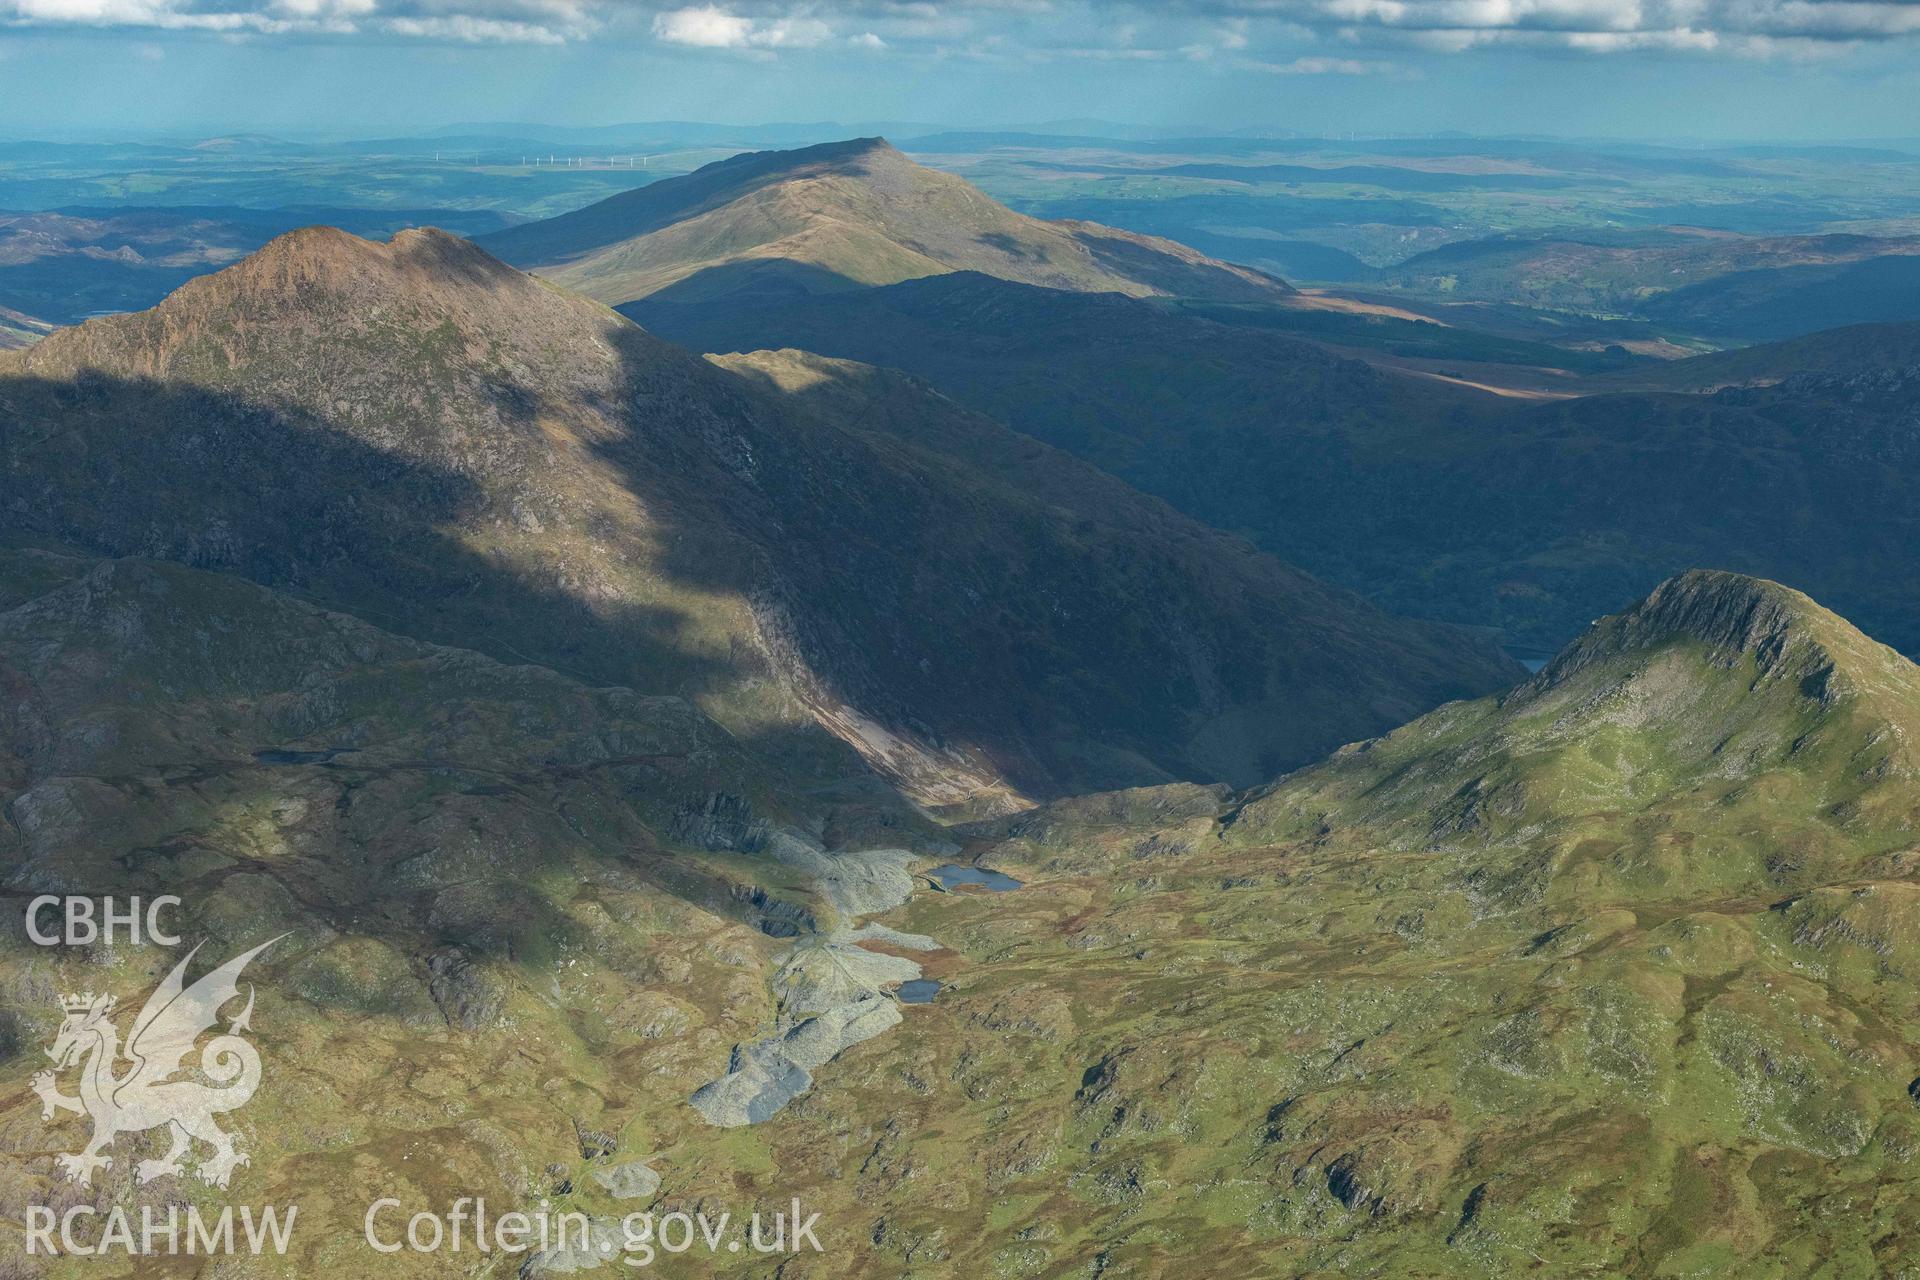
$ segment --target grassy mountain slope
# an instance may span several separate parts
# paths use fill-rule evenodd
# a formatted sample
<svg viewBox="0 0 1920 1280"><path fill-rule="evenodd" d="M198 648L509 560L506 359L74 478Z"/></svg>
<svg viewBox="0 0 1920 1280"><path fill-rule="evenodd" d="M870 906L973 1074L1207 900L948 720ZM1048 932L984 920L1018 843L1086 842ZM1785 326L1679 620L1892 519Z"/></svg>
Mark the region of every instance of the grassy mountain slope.
<svg viewBox="0 0 1920 1280"><path fill-rule="evenodd" d="M749 153L613 197L575 212L482 237L481 244L501 257L611 305L663 293L689 302L745 293L806 293L884 284L957 270L971 270L1032 284L1068 290L1249 300L1285 296L1289 286L1257 271L1218 262L1172 242L1082 222L1049 222L1014 213L960 178L920 166L880 139L860 139L785 152Z"/></svg>
<svg viewBox="0 0 1920 1280"><path fill-rule="evenodd" d="M1633 611L1600 623L1529 684L1501 698L1451 706L1245 798L1189 786L1081 798L975 828L978 856L1028 883L989 900L915 900L907 924L965 938L944 1031L960 1043L924 1041L916 1074L953 1069L977 1103L939 1111L948 1134L991 1112L977 1176L929 1213L889 1215L890 1241L925 1240L955 1213L995 1206L1006 1233L938 1235L968 1266L1056 1266L1095 1252L1107 1266L1202 1276L1246 1274L1878 1276L1912 1257L1920 1129L1907 1088L1920 1061L1920 1019L1906 974L1920 931L1919 669L1795 592L1732 574L1678 577ZM907 1138L897 1148L934 1162L932 1141ZM898 1097L887 1072L874 1070L869 1088Z"/></svg>
<svg viewBox="0 0 1920 1280"><path fill-rule="evenodd" d="M789 937L833 916L816 883L775 857L708 851L713 831L794 832L843 850L941 848L937 834L887 794L823 799L680 699L588 686L552 671L410 640L229 576L157 562L0 551L0 871L10 894L73 891L180 896L179 933L225 957L285 933L255 967L254 1033L266 1065L257 1104L229 1120L254 1160L231 1189L235 1203L297 1202L301 1229L287 1259L246 1260L247 1274L452 1275L445 1257L382 1258L355 1246L368 1192L434 1198L453 1185L503 1204L613 1205L588 1176L617 1145L632 1160L713 1134L683 1102L774 1015L767 977ZM27 1084L59 1022L58 990L142 994L181 953L126 945L50 953L25 941L16 908L0 941L0 1126L11 1154L0 1177L0 1216L18 1224L29 1204L196 1204L215 1212L227 1196L186 1177L135 1187L133 1155L158 1156L161 1135L122 1139L102 1182L85 1193L57 1179L52 1151L77 1147L84 1126L48 1127ZM194 1274L205 1258L127 1263L140 1276ZM45 1262L26 1259L10 1239L8 1275L47 1275Z"/></svg>
<svg viewBox="0 0 1920 1280"><path fill-rule="evenodd" d="M1833 371L1715 395L1607 394L1536 406L1370 369L1278 332L1218 324L1146 300L1062 294L969 275L916 281L858 294L698 307L647 301L625 308L653 331L710 351L788 345L908 370L986 414L1095 463L1199 519L1240 533L1319 576L1364 592L1392 612L1500 627L1509 642L1550 653L1600 615L1627 605L1674 571L1705 564L1778 578L1818 592L1902 649L1920 652L1920 609L1909 590L1916 523L1913 360L1907 327L1888 326L1679 363L1657 375L1719 385L1760 368L1776 380L1807 364Z"/></svg>
<svg viewBox="0 0 1920 1280"><path fill-rule="evenodd" d="M1493 844L1577 846L1583 838L1564 823L1605 825L1659 811L1668 819L1644 824L1661 835L1635 859L1587 857L1600 879L1626 874L1637 893L1669 888L1683 896L1786 874L1834 877L1845 857L1880 840L1904 841L1920 803L1912 782L1920 773L1920 668L1795 591L1739 575L1701 570L1667 581L1636 609L1599 621L1526 684L1496 699L1451 706L1291 777L1236 812L1231 837L1240 842L1314 836L1331 826L1403 831L1409 844L1431 849ZM1795 846L1792 868L1670 841L1679 824L1760 830ZM1810 824L1802 837L1770 819L1769 807L1783 800L1813 806L1779 815L1785 822ZM1671 862L1648 857L1657 847Z"/></svg>
<svg viewBox="0 0 1920 1280"><path fill-rule="evenodd" d="M1520 690L1439 711L1251 794L1180 784L1076 798L962 830L971 855L1026 882L1012 893L917 891L867 935L883 953L911 930L940 944L912 954L944 987L888 1030L831 1058L803 1098L756 1125L718 1130L685 1104L690 1090L778 1015L780 958L832 911L818 886L767 852L727 852L731 831L821 831L847 852L891 844L911 864L952 856L911 818L817 797L678 699L645 697L399 637L234 579L170 564L0 553L1 864L16 893L69 883L185 893L184 931L223 952L292 929L261 965L253 1027L271 1069L241 1132L254 1163L225 1195L190 1180L131 1187L129 1160L158 1150L127 1139L94 1198L115 1204L300 1202L302 1229L291 1257L253 1265L258 1274L450 1275L446 1257L352 1251L370 1187L424 1206L485 1193L496 1212L544 1201L610 1221L629 1211L806 1204L829 1252L785 1260L782 1276L1069 1275L1085 1269L1203 1277L1360 1272L1409 1276L1602 1274L1872 1277L1895 1272L1912 1253L1920 1130L1909 1094L1920 1038L1906 959L1920 942L1920 670L1793 591L1731 574L1688 573L1583 638ZM56 1144L26 1086L69 987L142 991L173 956L142 947L48 958L9 931L0 950L0 1127L18 1153L0 1183L7 1218L53 1195ZM643 1156L661 1184L634 1201L614 1201L595 1176ZM765 1276L769 1259L701 1258L717 1276ZM798 357L755 357L767 377L826 372ZM107 1258L87 1274L156 1274Z"/></svg>
<svg viewBox="0 0 1920 1280"><path fill-rule="evenodd" d="M385 247L319 229L283 238L233 269L192 282L156 310L68 329L0 365L12 498L5 527L13 538L175 559L288 588L399 630L646 691L689 695L740 737L776 745L826 779L859 777L854 751L928 804L1011 803L1023 794L1186 776L1251 780L1451 697L1504 684L1508 666L1450 633L1396 621L1059 458L1057 491L1037 495L969 460L1007 447L1006 433L923 392L897 394L856 428L805 408L805 397L713 366L651 337L601 306L506 267L466 242L434 232L405 232ZM942 421L939 448L920 438L927 417Z"/></svg>
<svg viewBox="0 0 1920 1280"><path fill-rule="evenodd" d="M10 889L185 890L184 932L224 953L290 928L259 974L253 1030L272 1068L242 1131L254 1163L225 1195L188 1180L131 1187L132 1139L91 1196L99 1203L301 1203L296 1252L262 1274L446 1275L444 1256L346 1252L373 1189L425 1206L483 1193L497 1211L545 1202L609 1221L631 1211L806 1204L829 1252L788 1259L782 1276L1073 1274L1086 1267L1209 1278L1252 1274L1877 1276L1911 1257L1920 1127L1908 1095L1920 1042L1907 958L1920 943L1920 670L1791 590L1729 574L1688 574L1586 635L1520 690L1443 709L1249 795L1184 784L1081 797L963 829L970 855L1026 881L1011 893L917 891L882 921L940 944L914 954L944 989L885 1033L830 1058L804 1097L756 1126L707 1127L686 1096L779 1014L777 972L832 906L765 835L820 833L845 853L893 845L908 865L953 856L909 816L816 794L690 706L406 639L245 582L168 563L0 554L1 862ZM0 1172L0 1218L74 1192L53 1182L56 1143L27 1087L67 987L143 991L172 956L146 947L47 957L10 931L0 947L0 1128L21 1155ZM613 1201L595 1175L644 1156L661 1185L635 1201ZM832 371L802 357L755 357L749 365L788 382ZM721 1276L765 1276L767 1259L721 1255L702 1263ZM92 1258L87 1274L157 1274Z"/></svg>

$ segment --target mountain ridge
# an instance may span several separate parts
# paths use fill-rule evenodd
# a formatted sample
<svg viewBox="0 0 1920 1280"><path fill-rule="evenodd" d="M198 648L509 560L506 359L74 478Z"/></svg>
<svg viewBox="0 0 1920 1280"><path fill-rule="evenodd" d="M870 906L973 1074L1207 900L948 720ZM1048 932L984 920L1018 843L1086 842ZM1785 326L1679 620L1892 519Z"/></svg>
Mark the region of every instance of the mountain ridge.
<svg viewBox="0 0 1920 1280"><path fill-rule="evenodd" d="M1236 840L1384 827L1407 839L1448 848L1479 840L1548 841L1555 826L1602 827L1620 813L1665 812L1673 823L1765 822L1783 788L1813 789L1823 803L1794 823L1826 822L1828 834L1801 836L1803 861L1855 838L1897 842L1920 814L1910 783L1920 775L1920 668L1798 591L1748 575L1696 569L1670 578L1635 607L1597 621L1528 681L1494 698L1448 706L1259 790L1241 807L1232 826ZM1671 873L1716 879L1735 870L1679 867Z"/></svg>
<svg viewBox="0 0 1920 1280"><path fill-rule="evenodd" d="M779 738L823 773L848 778L854 754L929 805L1011 804L1066 788L1197 774L1250 781L1447 698L1497 687L1518 675L1504 659L1441 628L1395 620L1060 456L1047 464L1055 491L1037 494L999 461L1019 444L1005 429L904 383L822 414L804 396L703 361L649 335L602 305L504 265L473 244L436 231L405 232L383 246L319 228L290 235L227 271L192 282L152 312L96 319L1 361L0 398L32 431L12 435L10 532L115 555L159 555L289 588L394 629L653 693L685 693L736 734Z"/></svg>
<svg viewBox="0 0 1920 1280"><path fill-rule="evenodd" d="M1191 294L1228 302L1277 298L1293 292L1284 282L1251 269L1220 262L1175 243L1086 222L1047 222L1009 210L957 176L919 165L878 137L785 151L747 153L610 198L580 210L480 237L480 243L503 258L613 305L657 294L708 299L744 292L810 293L862 287L969 269L1042 286L1078 291L1114 291L1142 296Z"/></svg>

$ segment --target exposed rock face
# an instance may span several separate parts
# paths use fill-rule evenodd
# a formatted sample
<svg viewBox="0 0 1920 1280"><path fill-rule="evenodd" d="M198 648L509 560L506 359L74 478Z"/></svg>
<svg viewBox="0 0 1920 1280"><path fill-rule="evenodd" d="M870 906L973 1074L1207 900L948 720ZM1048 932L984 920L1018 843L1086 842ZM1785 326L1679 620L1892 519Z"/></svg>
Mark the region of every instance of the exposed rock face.
<svg viewBox="0 0 1920 1280"><path fill-rule="evenodd" d="M896 849L838 851L829 853L812 840L781 832L770 840L766 855L810 874L817 889L844 921L889 910L907 900L915 883L908 869L916 857L912 852Z"/></svg>
<svg viewBox="0 0 1920 1280"><path fill-rule="evenodd" d="M470 1032L493 1024L499 1017L507 996L504 989L457 948L444 948L428 957L427 963L430 974L429 991L450 1025Z"/></svg>
<svg viewBox="0 0 1920 1280"><path fill-rule="evenodd" d="M935 939L870 923L800 940L782 959L771 981L782 1011L774 1031L762 1040L735 1048L726 1073L698 1090L689 1101L713 1124L727 1128L762 1122L813 1085L813 1074L845 1050L885 1032L903 1020L892 990L923 975L921 966L910 959L869 949L859 944L870 941L924 952L941 948ZM806 855L792 863L816 871L815 888L839 906L843 921L904 903L915 883L905 870L913 856L897 851L827 856L786 835L776 835L773 846L786 842ZM877 876L848 878L847 865L864 863L878 871Z"/></svg>
<svg viewBox="0 0 1920 1280"><path fill-rule="evenodd" d="M1791 662L1801 662L1803 675L1812 675L1811 666L1831 666L1833 656L1819 649L1824 639L1852 629L1800 593L1772 583L1726 572L1693 571L1664 582L1642 603L1614 618L1604 619L1554 661L1552 674L1543 673L1542 685L1565 679L1581 667L1677 641L1687 641L1711 647L1731 660L1749 656L1763 675L1771 675Z"/></svg>
<svg viewBox="0 0 1920 1280"><path fill-rule="evenodd" d="M676 815L673 830L676 838L706 849L753 853L764 848L773 830L772 824L754 815L750 804L743 797L715 793L685 807Z"/></svg>
<svg viewBox="0 0 1920 1280"><path fill-rule="evenodd" d="M867 999L888 987L921 976L920 966L909 959L870 950L851 940L854 935L846 932L806 940L794 947L783 960L772 981L784 1008L799 1016L819 1013Z"/></svg>
<svg viewBox="0 0 1920 1280"><path fill-rule="evenodd" d="M661 1175L645 1161L629 1161L608 1168L596 1170L593 1175L595 1181L617 1200L641 1200L654 1196L661 1184Z"/></svg>
<svg viewBox="0 0 1920 1280"><path fill-rule="evenodd" d="M619 1266L623 1260L624 1238L620 1222L592 1219L582 1239L579 1231L569 1231L564 1241L554 1247L529 1255L517 1273L525 1280L536 1280L540 1277L569 1275L599 1269L602 1265Z"/></svg>
<svg viewBox="0 0 1920 1280"><path fill-rule="evenodd" d="M884 1033L903 1020L897 1002L885 996L872 995L829 1008L802 1021L778 1036L736 1048L725 1075L695 1092L690 1101L712 1125L731 1128L767 1120L813 1085L813 1073L847 1048Z"/></svg>
<svg viewBox="0 0 1920 1280"><path fill-rule="evenodd" d="M736 1047L725 1075L696 1091L690 1102L713 1124L726 1127L760 1123L813 1085L813 1074L846 1049L881 1034L901 1022L902 1015L890 989L921 976L921 967L911 960L867 949L857 944L863 940L905 941L915 949L937 949L934 940L867 925L801 941L784 957L772 981L783 1012L773 1033L757 1042Z"/></svg>

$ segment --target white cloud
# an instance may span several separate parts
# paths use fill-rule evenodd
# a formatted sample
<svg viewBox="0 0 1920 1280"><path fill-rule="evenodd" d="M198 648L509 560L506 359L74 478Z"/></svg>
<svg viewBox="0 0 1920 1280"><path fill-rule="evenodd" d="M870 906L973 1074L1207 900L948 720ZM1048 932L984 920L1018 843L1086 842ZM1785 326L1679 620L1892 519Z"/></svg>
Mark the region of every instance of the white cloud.
<svg viewBox="0 0 1920 1280"><path fill-rule="evenodd" d="M1262 21L1279 18L1352 43L1410 44L1434 50L1457 51L1485 45L1560 48L1601 54L1649 50L1707 53L1767 54L1798 44L1824 41L1839 45L1920 35L1920 4L1910 0L1216 0L1204 0L1209 11L1235 13Z"/></svg>
<svg viewBox="0 0 1920 1280"><path fill-rule="evenodd" d="M833 30L827 23L811 17L796 17L774 21L756 29L749 37L750 43L769 48L810 48L824 44L832 38Z"/></svg>
<svg viewBox="0 0 1920 1280"><path fill-rule="evenodd" d="M699 8L689 8L656 14L652 23L653 35L664 42L706 48L723 48L742 47L747 44L754 25L751 19L732 14L712 5Z"/></svg>
<svg viewBox="0 0 1920 1280"><path fill-rule="evenodd" d="M1669 53L1699 56L1803 56L1920 36L1920 0L66 0L0 0L0 26L74 26L214 32L237 36L374 33L448 42L560 43L589 36L765 56L802 49L877 50L1035 62L1068 58L1145 61L1182 58L1233 66L1254 63L1280 74L1363 74L1344 63L1369 64L1369 51L1399 49L1450 52L1495 48L1615 55Z"/></svg>
<svg viewBox="0 0 1920 1280"><path fill-rule="evenodd" d="M207 32L234 38L296 34L344 36L372 32L447 42L557 44L592 31L597 22L585 6L597 0L231 0L224 8L218 0L0 0L0 26L77 26Z"/></svg>
<svg viewBox="0 0 1920 1280"><path fill-rule="evenodd" d="M283 19L297 21L304 20L349 19L367 16L376 10L375 0L272 0L268 7L270 12Z"/></svg>
<svg viewBox="0 0 1920 1280"><path fill-rule="evenodd" d="M565 43L566 34L535 23L482 18L469 15L449 15L439 17L386 19L380 24L383 29L396 35L470 43L526 43L555 45Z"/></svg>
<svg viewBox="0 0 1920 1280"><path fill-rule="evenodd" d="M651 32L662 42L700 48L723 49L754 49L812 48L832 39L832 27L812 16L793 16L765 20L739 15L713 5L667 11L654 15Z"/></svg>

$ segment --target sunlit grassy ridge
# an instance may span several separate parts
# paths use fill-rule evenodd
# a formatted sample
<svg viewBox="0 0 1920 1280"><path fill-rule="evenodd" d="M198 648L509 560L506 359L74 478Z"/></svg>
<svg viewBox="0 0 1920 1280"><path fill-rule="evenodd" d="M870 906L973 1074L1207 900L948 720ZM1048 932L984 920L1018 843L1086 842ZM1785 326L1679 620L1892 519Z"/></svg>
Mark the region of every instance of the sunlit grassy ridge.
<svg viewBox="0 0 1920 1280"><path fill-rule="evenodd" d="M981 1004L1073 954L1073 1008L1092 1011L1063 1061L1089 1064L1075 1100L1101 1119L1097 1134L1060 1130L1059 1160L1134 1189L1092 1201L1085 1245L1146 1268L1208 1240L1197 1274L1310 1274L1355 1268L1388 1274L1895 1275L1915 1245L1903 1222L1920 1191L1907 1168L1920 1140L1907 1087L1920 1067L1920 1017L1909 975L1920 933L1920 795L1912 744L1920 723L1920 670L1792 591L1730 574L1686 574L1637 609L1599 624L1531 683L1502 698L1448 707L1239 800L1161 789L1060 806L987 829L994 863L1040 881L1036 895L1080 897L1052 932L1025 921L1028 943L980 922Z"/></svg>
<svg viewBox="0 0 1920 1280"><path fill-rule="evenodd" d="M1079 221L1050 222L1013 212L959 177L920 166L881 139L858 139L790 151L745 154L547 220L482 237L490 252L612 305L667 292L680 301L704 301L745 292L808 293L887 284L955 271L973 271L1047 287L1080 291L1206 297L1229 301L1280 298L1292 291L1282 280L1218 261L1173 242Z"/></svg>

